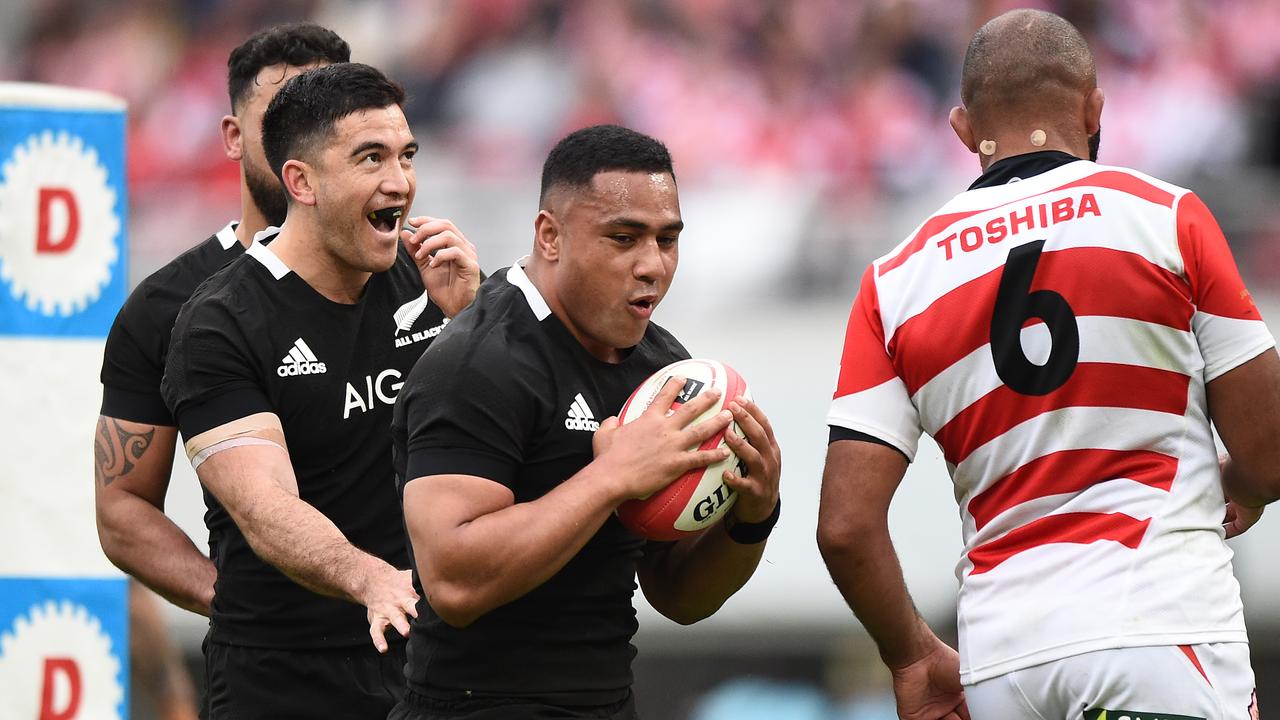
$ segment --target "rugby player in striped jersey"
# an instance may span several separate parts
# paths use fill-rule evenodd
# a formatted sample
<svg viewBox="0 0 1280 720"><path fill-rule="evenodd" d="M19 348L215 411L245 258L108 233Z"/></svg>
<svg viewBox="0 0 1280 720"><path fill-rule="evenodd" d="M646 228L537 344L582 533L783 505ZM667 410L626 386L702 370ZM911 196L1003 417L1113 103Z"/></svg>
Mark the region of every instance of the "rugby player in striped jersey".
<svg viewBox="0 0 1280 720"><path fill-rule="evenodd" d="M819 544L833 578L893 672L899 713L904 718L1089 718L1117 712L1135 717L1246 718L1252 701L1253 681L1239 589L1224 536L1247 526L1280 492L1280 363L1271 337L1241 279L1222 232L1204 203L1189 191L1135 171L1095 164L1103 101L1089 47L1071 24L1052 13L1018 9L992 20L975 34L964 60L960 106L950 120L959 139L981 159L983 174L864 273L848 324L839 380L828 417L831 433L820 508ZM936 637L913 608L889 535L885 514L924 432L939 442L962 514L964 551L957 566L959 653ZM1232 458L1220 467L1212 433L1215 425Z"/></svg>

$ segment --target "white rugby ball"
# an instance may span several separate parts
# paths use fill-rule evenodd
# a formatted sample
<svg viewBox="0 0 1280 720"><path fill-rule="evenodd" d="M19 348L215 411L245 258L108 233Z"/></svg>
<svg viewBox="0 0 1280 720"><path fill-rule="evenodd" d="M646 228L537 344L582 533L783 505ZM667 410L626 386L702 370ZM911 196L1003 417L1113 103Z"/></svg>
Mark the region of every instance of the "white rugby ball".
<svg viewBox="0 0 1280 720"><path fill-rule="evenodd" d="M741 476L746 468L739 468L739 459L731 450L726 460L683 474L664 489L645 498L627 501L618 507L617 515L622 523L635 534L654 540L677 540L705 529L723 517L736 501L736 492L724 483L722 477L725 470L736 469ZM677 375L686 378L686 384L671 407L675 409L709 389L716 388L721 392L720 399L694 421L701 422L714 416L738 397L751 398L746 382L733 368L716 360L690 359L676 362L654 373L633 392L619 414L620 423L625 424L639 417L651 404L669 378ZM735 422L702 444L699 449L713 449L725 445L724 436L725 431L743 435Z"/></svg>

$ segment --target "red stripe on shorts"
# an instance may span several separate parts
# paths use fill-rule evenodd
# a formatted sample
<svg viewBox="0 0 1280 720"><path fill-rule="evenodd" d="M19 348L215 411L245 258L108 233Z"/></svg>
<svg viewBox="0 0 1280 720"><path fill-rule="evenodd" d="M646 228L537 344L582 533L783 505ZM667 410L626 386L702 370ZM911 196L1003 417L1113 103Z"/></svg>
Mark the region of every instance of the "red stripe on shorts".
<svg viewBox="0 0 1280 720"><path fill-rule="evenodd" d="M1210 681L1192 647L1188 645L1179 645L1178 647L1190 661L1195 668L1208 684L1212 687L1212 682Z"/></svg>

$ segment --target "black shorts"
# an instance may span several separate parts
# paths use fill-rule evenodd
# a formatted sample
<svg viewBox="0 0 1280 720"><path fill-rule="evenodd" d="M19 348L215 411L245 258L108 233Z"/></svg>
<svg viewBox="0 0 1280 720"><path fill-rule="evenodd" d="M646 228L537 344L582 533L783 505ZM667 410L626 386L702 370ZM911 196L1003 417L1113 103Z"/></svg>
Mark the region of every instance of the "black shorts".
<svg viewBox="0 0 1280 720"><path fill-rule="evenodd" d="M392 643L386 655L379 654L371 644L353 647L292 650L235 646L206 642L204 646L206 663L206 695L201 710L201 720L281 720L285 719L384 720L391 709L404 695L405 643Z"/></svg>
<svg viewBox="0 0 1280 720"><path fill-rule="evenodd" d="M627 698L617 703L603 706L568 706L554 705L518 698L490 698L442 699L430 698L408 689L404 697L391 712L386 720L639 720L635 707L633 695L629 693Z"/></svg>

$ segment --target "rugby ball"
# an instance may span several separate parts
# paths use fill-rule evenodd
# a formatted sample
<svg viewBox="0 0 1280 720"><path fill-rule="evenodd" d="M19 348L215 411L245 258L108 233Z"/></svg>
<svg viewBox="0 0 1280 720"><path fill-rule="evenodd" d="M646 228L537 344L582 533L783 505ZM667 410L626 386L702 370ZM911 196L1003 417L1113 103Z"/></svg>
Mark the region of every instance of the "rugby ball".
<svg viewBox="0 0 1280 720"><path fill-rule="evenodd" d="M736 469L740 475L746 474L736 455L731 451L726 460L685 473L665 488L645 498L626 501L617 508L618 519L632 532L648 539L673 541L698 532L717 522L736 502L736 492L724 483L722 477L725 470ZM736 371L721 362L707 359L688 359L666 366L649 377L632 393L619 414L620 423L625 424L639 417L651 404L667 380L674 375L686 378L686 384L670 408L677 408L711 388L721 391L720 399L693 422L701 422L714 416L738 397L751 398L746 382ZM724 436L725 431L742 434L736 423L732 421L729 426L703 443L699 449L713 449L725 445Z"/></svg>

